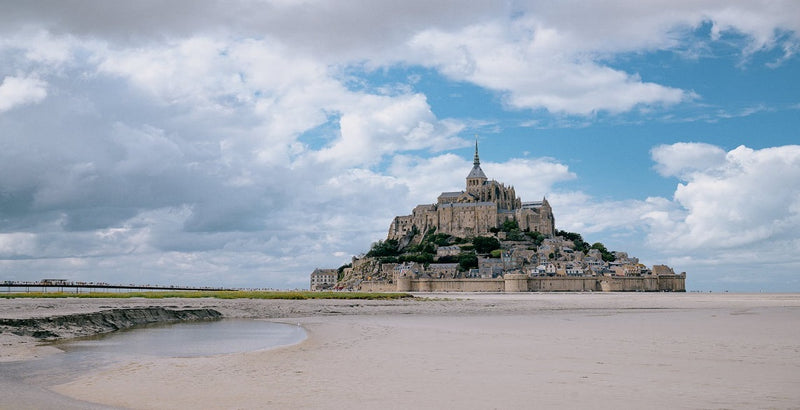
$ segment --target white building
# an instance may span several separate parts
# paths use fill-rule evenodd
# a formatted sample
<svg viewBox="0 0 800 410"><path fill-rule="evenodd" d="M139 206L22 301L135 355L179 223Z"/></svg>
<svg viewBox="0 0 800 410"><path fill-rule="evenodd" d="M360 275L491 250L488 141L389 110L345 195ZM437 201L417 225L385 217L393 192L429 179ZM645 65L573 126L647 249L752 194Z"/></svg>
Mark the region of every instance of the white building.
<svg viewBox="0 0 800 410"><path fill-rule="evenodd" d="M311 273L310 278L310 290L314 291L319 290L327 289L334 286L337 280L338 272L336 269L321 269L317 268Z"/></svg>

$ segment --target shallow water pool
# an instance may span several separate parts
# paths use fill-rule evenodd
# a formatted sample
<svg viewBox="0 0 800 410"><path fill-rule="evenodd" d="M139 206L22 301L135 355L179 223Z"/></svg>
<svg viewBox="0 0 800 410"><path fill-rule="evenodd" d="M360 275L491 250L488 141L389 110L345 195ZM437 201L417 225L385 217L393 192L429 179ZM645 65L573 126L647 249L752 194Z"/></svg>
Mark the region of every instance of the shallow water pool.
<svg viewBox="0 0 800 410"><path fill-rule="evenodd" d="M301 326L276 323L265 320L245 319L223 319L216 321L205 321L146 326L90 337L57 342L52 344L65 352L30 361L3 363L0 367L0 381L12 381L44 385L53 385L66 382L88 372L117 364L160 357L194 357L246 352L267 349L299 343L307 337Z"/></svg>
<svg viewBox="0 0 800 410"><path fill-rule="evenodd" d="M182 357L206 356L252 351L294 344L303 340L307 336L301 327L262 320L244 319L225 319L217 321L191 322L144 327L112 333L94 337L62 342L55 345L68 355L105 354L128 356Z"/></svg>

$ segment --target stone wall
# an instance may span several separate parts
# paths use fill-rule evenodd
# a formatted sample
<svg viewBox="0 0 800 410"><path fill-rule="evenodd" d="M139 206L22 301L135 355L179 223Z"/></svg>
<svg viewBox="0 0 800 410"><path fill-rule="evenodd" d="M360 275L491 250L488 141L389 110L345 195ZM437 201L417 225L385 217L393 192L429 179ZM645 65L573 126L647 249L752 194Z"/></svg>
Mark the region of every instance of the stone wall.
<svg viewBox="0 0 800 410"><path fill-rule="evenodd" d="M359 290L373 292L515 292L572 292L591 291L614 292L655 292L660 291L685 292L685 274L674 275L632 277L530 277L520 274L506 274L505 277L496 278L460 279L424 279L398 278L396 283L385 281L364 281Z"/></svg>
<svg viewBox="0 0 800 410"><path fill-rule="evenodd" d="M398 286L394 283L386 281L362 281L358 289L363 292L394 292L398 291Z"/></svg>
<svg viewBox="0 0 800 410"><path fill-rule="evenodd" d="M537 277L528 279L528 290L535 292L569 292L592 291L602 291L598 284L601 278L593 277L568 277Z"/></svg>
<svg viewBox="0 0 800 410"><path fill-rule="evenodd" d="M505 287L503 278L497 279L412 279L410 282L411 291L416 292L503 292Z"/></svg>

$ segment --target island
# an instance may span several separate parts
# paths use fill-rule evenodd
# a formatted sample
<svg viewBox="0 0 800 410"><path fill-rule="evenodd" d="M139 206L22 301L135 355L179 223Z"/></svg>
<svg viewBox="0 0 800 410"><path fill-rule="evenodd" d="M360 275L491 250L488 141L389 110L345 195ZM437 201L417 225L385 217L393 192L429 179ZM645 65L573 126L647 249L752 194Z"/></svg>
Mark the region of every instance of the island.
<svg viewBox="0 0 800 410"><path fill-rule="evenodd" d="M580 233L556 230L553 210L545 196L541 201L523 202L516 194L514 187L487 178L480 166L478 145L476 140L473 166L466 178L466 190L441 193L434 204L422 204L413 208L411 215L397 216L391 222L386 239L375 242L367 253L353 257L351 262L338 268L317 268L310 275L310 290L336 290L420 292L471 292L640 291L685 292L685 272L677 274L667 265L644 266L637 258L620 251L610 251L600 242L586 243Z"/></svg>

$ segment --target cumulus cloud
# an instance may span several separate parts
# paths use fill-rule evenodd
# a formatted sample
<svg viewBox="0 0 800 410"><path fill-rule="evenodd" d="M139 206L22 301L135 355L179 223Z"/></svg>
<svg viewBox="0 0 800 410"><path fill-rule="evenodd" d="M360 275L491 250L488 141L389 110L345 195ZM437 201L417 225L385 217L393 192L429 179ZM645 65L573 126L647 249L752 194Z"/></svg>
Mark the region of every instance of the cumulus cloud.
<svg viewBox="0 0 800 410"><path fill-rule="evenodd" d="M797 32L800 25L791 17L800 11L794 2L742 1L708 1L700 6L695 2L658 1L645 4L628 0L584 4L577 7L572 3L517 2L502 6L480 3L411 1L400 4L370 1L342 4L325 1L303 2L262 2L256 7L246 2L221 3L210 1L110 5L104 2L88 2L78 5L56 2L47 7L16 4L4 16L6 29L29 27L31 21L57 31L90 37L107 38L125 46L147 44L152 40L187 38L177 55L146 47L131 47L126 67L158 91L179 98L196 77L190 75L207 62L194 60L207 53L228 52L208 39L209 33L226 33L235 25L238 37L271 42L273 47L316 56L323 64L345 65L366 63L367 67L386 67L397 63L430 66L459 81L467 81L502 93L511 107L585 115L599 111L624 112L639 106L672 105L699 97L692 92L642 79L636 74L613 68L606 62L617 53L680 49L686 45L685 33L707 23L711 25L710 41L717 41L723 33L744 34L745 40L741 45L744 55L777 47L793 51L800 42L796 35L782 36L781 32ZM190 73L166 84L146 78L165 68L160 56L167 62L182 62L173 73ZM304 64L291 65L299 70L271 70L271 63L260 66L283 83L282 75L307 74ZM228 77L226 87L238 88L236 75ZM108 69L119 69L109 62Z"/></svg>
<svg viewBox="0 0 800 410"><path fill-rule="evenodd" d="M672 198L657 197L619 200L594 197L583 192L558 190L547 197L557 211L556 220L559 229L582 233L587 241L601 240L612 249L629 251L646 263L667 263L681 270L691 270L691 280L702 288L725 286L743 290L750 286L764 286L779 291L769 281L797 282L792 275L800 266L796 251L800 242L796 234L800 227L800 146L792 145L758 149L741 146L727 152L714 145L698 143L677 143L654 147L651 152L657 170L663 175L680 179Z"/></svg>
<svg viewBox="0 0 800 410"><path fill-rule="evenodd" d="M684 216L673 223L668 229L650 238L656 243L669 247L690 248L694 247L715 248L726 248L752 245L763 246L784 240L800 227L800 146L784 146L756 150L742 146L728 152L723 163L682 176L684 182L678 185L674 199L685 211Z"/></svg>
<svg viewBox="0 0 800 410"><path fill-rule="evenodd" d="M7 111L17 106L37 103L43 100L47 96L46 83L40 79L27 77L6 76L0 84L0 113Z"/></svg>
<svg viewBox="0 0 800 410"><path fill-rule="evenodd" d="M790 145L756 150L742 146L727 152L716 146L696 143L677 143L655 147L651 152L657 168L662 175L678 177L681 181L676 187L673 198L652 197L645 200L603 201L579 192L556 193L551 198L567 216L560 219L562 226L586 232L597 232L619 228L646 233L648 242L654 247L672 252L687 252L691 254L700 249L708 253L707 257L734 249L765 249L784 246L787 241L795 241L794 234L800 227L800 146Z"/></svg>
<svg viewBox="0 0 800 410"><path fill-rule="evenodd" d="M745 34L744 53L777 48L795 50L796 36L775 34L783 30L797 30L796 4L749 2L663 2L661 7L625 1L597 4L515 2L499 7L488 2L282 2L200 2L10 2L0 14L0 264L3 272L109 281L151 276L167 283L303 286L309 268L343 262L342 255L356 254L381 237L393 215L407 213L412 205L434 201L439 192L462 189L471 162L446 151L470 145L460 137L471 119L441 117L412 83L387 90L353 86L348 79L398 67L430 67L458 82L467 82L500 94L509 108L585 115L600 111L623 112L646 106L672 105L698 98L691 92L612 67L615 54L680 48L685 35L706 22L713 26L711 42L729 32ZM747 194L770 197L778 187L762 170L771 170L784 185L797 191L792 154L783 147L774 152L739 149L729 152L701 143L655 147L652 154L659 173L682 180L673 200L656 198L605 203L576 192L561 192L553 187L578 177L555 159L512 159L481 164L489 177L512 184L525 201L547 195L559 208L557 219L573 229L599 233L617 226L652 229L653 244L738 246L742 243L723 239L739 224L765 242L786 234L783 225L796 227L797 201L787 193L760 203L776 220L770 221L746 207Z"/></svg>
<svg viewBox="0 0 800 410"><path fill-rule="evenodd" d="M677 143L670 145L662 145L655 147L651 150L651 156L656 163L655 168L660 175L665 176L672 176L681 177L693 172L710 170L722 165L725 161L726 152L718 147L710 144L702 143Z"/></svg>
<svg viewBox="0 0 800 410"><path fill-rule="evenodd" d="M465 145L463 141L454 136L464 127L456 121L439 121L431 111L424 95L414 94L393 97L370 95L360 97L358 102L348 111L342 114L340 120L340 138L328 147L317 152L314 156L321 161L335 161L355 165L373 165L381 160L383 155L406 150L430 149L437 151Z"/></svg>
<svg viewBox="0 0 800 410"><path fill-rule="evenodd" d="M553 112L587 115L600 110L615 112L627 111L640 104L673 104L693 98L690 92L645 82L636 76L601 65L573 52L556 31L538 27L515 30L529 35L515 36L504 22L493 22L466 28L456 32L429 30L416 35L409 43L409 48L417 55L415 63L434 66L452 79L470 82L506 94L506 101L511 107L533 109L544 108Z"/></svg>

